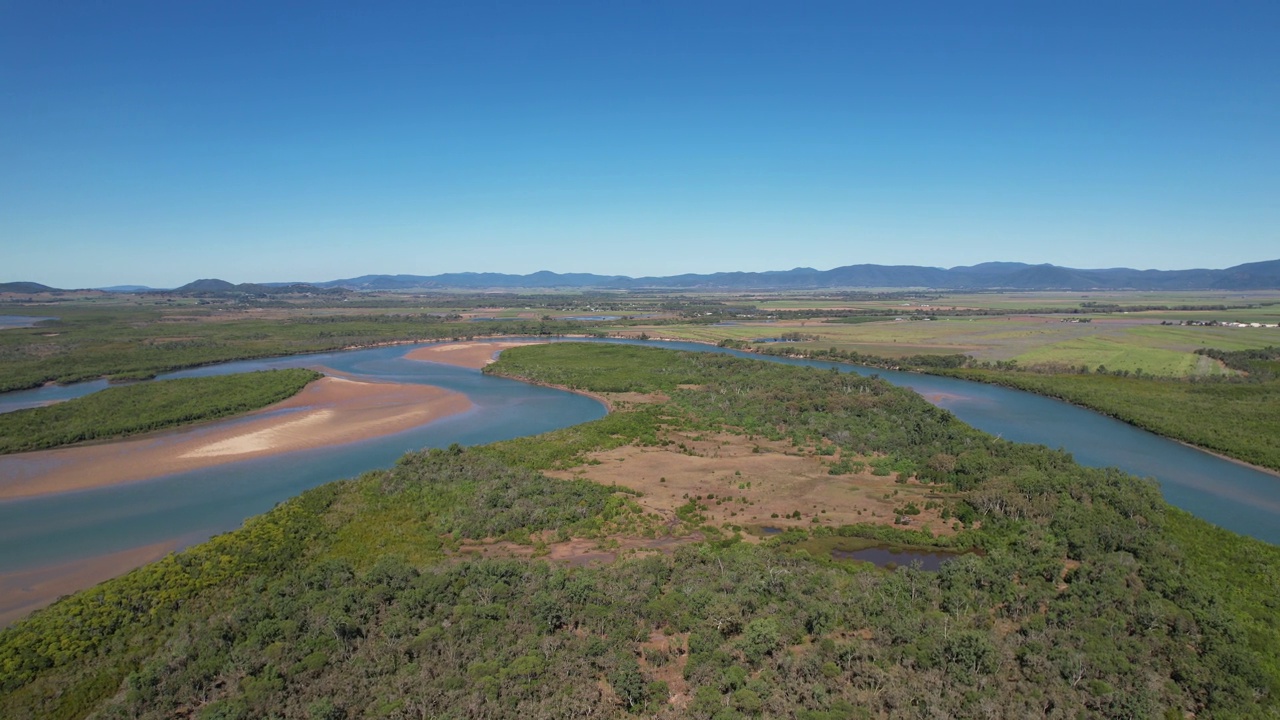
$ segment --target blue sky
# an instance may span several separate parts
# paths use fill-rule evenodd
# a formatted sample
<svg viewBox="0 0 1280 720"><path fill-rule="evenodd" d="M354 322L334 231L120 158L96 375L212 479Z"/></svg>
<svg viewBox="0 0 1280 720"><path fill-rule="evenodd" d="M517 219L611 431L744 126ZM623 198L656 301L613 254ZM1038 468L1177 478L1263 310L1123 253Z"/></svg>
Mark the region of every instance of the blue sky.
<svg viewBox="0 0 1280 720"><path fill-rule="evenodd" d="M323 280L373 273L560 271L644 275L876 263L949 266L1002 259L1086 267L1214 268L1280 257L1280 3L1141 2L1071 3L650 2L512 3L34 2L0 1L0 280L33 280L67 288L132 283L171 287L201 276L243 281Z"/></svg>

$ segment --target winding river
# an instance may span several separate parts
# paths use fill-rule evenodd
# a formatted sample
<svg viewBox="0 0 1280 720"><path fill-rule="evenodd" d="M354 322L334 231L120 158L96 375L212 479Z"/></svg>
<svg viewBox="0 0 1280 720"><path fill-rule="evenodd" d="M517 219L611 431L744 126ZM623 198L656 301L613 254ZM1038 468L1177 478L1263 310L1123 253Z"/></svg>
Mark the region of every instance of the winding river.
<svg viewBox="0 0 1280 720"><path fill-rule="evenodd" d="M404 359L403 355L419 346L399 346L231 363L173 373L163 377L189 377L285 367L324 366L356 379L428 384L465 393L476 406L471 410L409 431L362 442L247 461L135 483L26 499L0 501L0 573L43 567L164 542L189 545L238 526L244 520L305 489L391 464L407 450L456 444L473 445L539 433L599 418L606 412L600 403L584 396L485 375L476 370ZM1215 524L1274 543L1280 543L1280 477L1202 452L1078 407L1016 390L955 379L885 371L827 362L768 357L692 343L602 340L686 350L719 352L775 362L875 375L912 389L976 427L1014 441L1039 443L1071 452L1079 462L1092 466L1115 466L1134 474L1157 478L1167 501ZM102 382L65 387L51 387L0 396L0 412L86 394L102 387ZM21 455L0 457L0 478L13 471L25 459Z"/></svg>

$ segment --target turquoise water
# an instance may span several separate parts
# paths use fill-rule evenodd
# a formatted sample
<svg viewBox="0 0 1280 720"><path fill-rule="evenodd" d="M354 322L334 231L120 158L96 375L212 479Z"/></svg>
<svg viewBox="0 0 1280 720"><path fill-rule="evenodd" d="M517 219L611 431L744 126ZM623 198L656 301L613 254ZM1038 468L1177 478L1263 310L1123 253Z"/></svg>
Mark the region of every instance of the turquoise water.
<svg viewBox="0 0 1280 720"><path fill-rule="evenodd" d="M409 431L367 441L252 460L134 483L36 498L0 502L0 573L80 559L180 538L189 544L239 526L243 520L311 487L391 465L406 451L452 444L474 445L543 432L603 417L605 410L599 402L585 396L488 376L474 370L402 358L413 347L401 346L262 361L238 362L175 373L166 377L236 373L272 367L324 366L358 379L435 385L467 394L475 406L472 410ZM0 456L0 477L17 473L24 456Z"/></svg>
<svg viewBox="0 0 1280 720"><path fill-rule="evenodd" d="M458 443L472 445L538 433L602 417L604 410L596 401L574 394L488 376L474 370L403 359L414 346L393 347L235 363L183 371L166 377L220 374L278 367L322 366L364 379L430 384L466 393L477 406L472 411L403 433L376 440L249 461L137 483L33 499L0 502L0 573L89 557L179 538L191 543L238 526L244 519L310 487L390 465L407 450ZM975 427L1014 441L1039 443L1071 452L1079 462L1092 466L1112 466L1158 480L1167 501L1219 526L1280 544L1280 477L1224 460L1069 404L1015 390L953 379L877 370L833 363L766 357L690 343L605 340L706 352L720 352L768 361L876 375L914 389ZM45 388L24 394L28 400L49 399L64 388ZM0 457L0 479L13 469L23 456Z"/></svg>
<svg viewBox="0 0 1280 720"><path fill-rule="evenodd" d="M50 385L29 390L12 392L0 394L0 413L34 407L81 397L106 388L109 384L105 379L68 385Z"/></svg>
<svg viewBox="0 0 1280 720"><path fill-rule="evenodd" d="M48 320L56 320L56 317L38 316L0 315L0 329L27 327L32 327L40 322Z"/></svg>

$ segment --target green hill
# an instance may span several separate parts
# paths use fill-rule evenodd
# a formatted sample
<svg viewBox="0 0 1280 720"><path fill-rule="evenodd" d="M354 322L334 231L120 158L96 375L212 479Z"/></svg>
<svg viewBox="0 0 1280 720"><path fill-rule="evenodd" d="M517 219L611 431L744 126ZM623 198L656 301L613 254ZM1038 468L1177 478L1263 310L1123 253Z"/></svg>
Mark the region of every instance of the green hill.
<svg viewBox="0 0 1280 720"><path fill-rule="evenodd" d="M39 283L19 281L21 282L12 282L0 283L0 292L31 294L49 292L55 292L59 290Z"/></svg>

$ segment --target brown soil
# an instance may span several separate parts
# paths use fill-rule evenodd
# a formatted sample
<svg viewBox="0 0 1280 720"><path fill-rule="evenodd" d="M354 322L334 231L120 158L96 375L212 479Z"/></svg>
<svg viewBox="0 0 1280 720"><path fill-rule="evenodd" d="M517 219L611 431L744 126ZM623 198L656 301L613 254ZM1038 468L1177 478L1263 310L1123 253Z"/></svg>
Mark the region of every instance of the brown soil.
<svg viewBox="0 0 1280 720"><path fill-rule="evenodd" d="M939 405L951 401L968 400L970 396L946 392L932 392L932 393L921 394L926 400L935 405Z"/></svg>
<svg viewBox="0 0 1280 720"><path fill-rule="evenodd" d="M611 408L624 408L630 405L664 403L670 399L666 394L659 392L650 393L628 392L607 392L592 395L605 399Z"/></svg>
<svg viewBox="0 0 1280 720"><path fill-rule="evenodd" d="M697 436L672 432L665 438L673 443L660 448L628 446L589 455L596 464L546 474L563 478L580 477L605 485L619 484L645 493L635 501L647 511L675 520L675 509L702 495L703 514L711 525L767 526L780 528L869 523L893 525L897 516L893 509L914 501L923 512L910 518L910 528L928 525L935 534L951 534L950 524L940 518L939 509L923 510L926 501L939 497L936 489L911 481L899 485L893 476L873 476L869 465L864 473L830 476L827 464L839 456L820 457L810 448L802 448L729 434ZM789 517L799 510L801 518Z"/></svg>
<svg viewBox="0 0 1280 720"><path fill-rule="evenodd" d="M538 343L527 341L499 341L495 342L464 342L436 344L414 350L405 355L408 359L441 363L470 368L478 369L495 361L497 354L503 350Z"/></svg>
<svg viewBox="0 0 1280 720"><path fill-rule="evenodd" d="M423 385L359 382L329 376L312 383L294 397L243 417L116 442L0 456L0 499L34 496L136 481L263 456L353 442L404 431L471 408L471 401L463 394Z"/></svg>
<svg viewBox="0 0 1280 720"><path fill-rule="evenodd" d="M686 707L689 701L687 681L682 677L688 658L687 653L689 633L667 635L658 629L650 634L649 640L640 644L640 656L638 660L643 671L655 681L663 681L667 683L669 695L666 701L669 705L682 709Z"/></svg>

